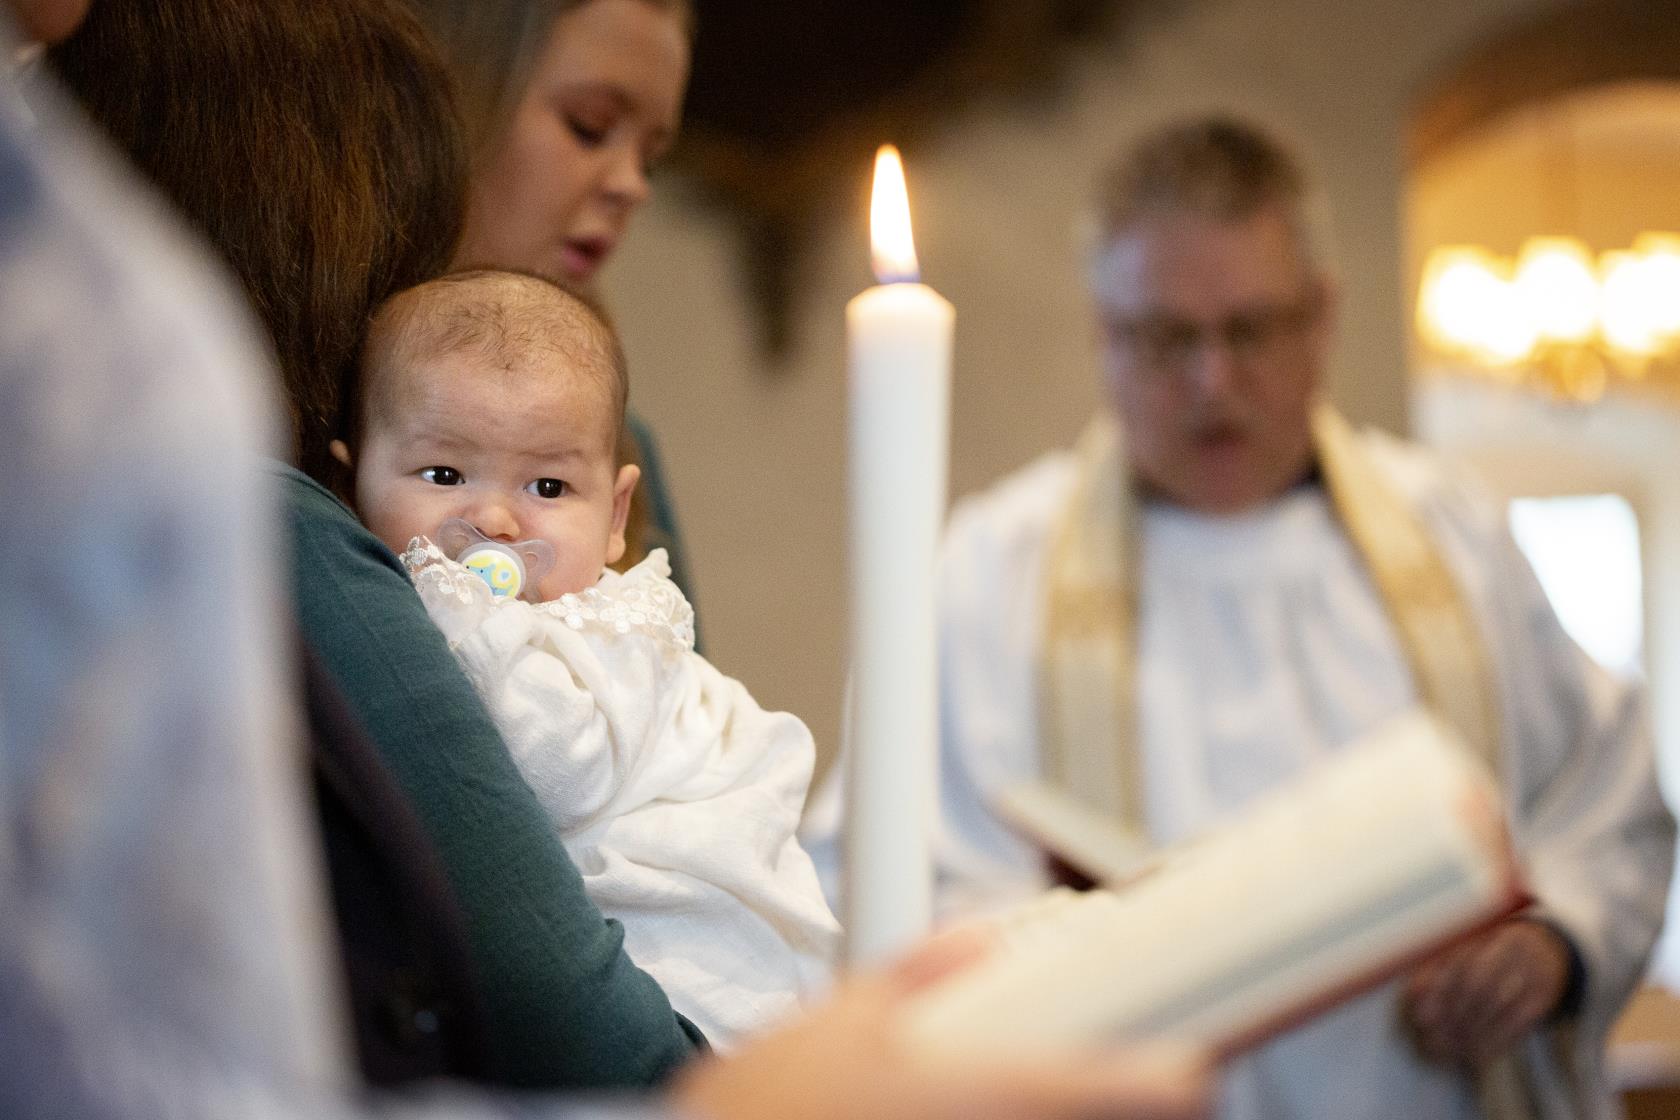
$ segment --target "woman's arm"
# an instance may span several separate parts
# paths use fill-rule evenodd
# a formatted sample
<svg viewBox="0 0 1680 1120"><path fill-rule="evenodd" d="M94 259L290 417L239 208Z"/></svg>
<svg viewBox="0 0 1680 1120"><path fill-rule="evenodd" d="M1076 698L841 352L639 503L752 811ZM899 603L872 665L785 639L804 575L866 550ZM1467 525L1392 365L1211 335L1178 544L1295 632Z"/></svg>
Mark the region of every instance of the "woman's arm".
<svg viewBox="0 0 1680 1120"><path fill-rule="evenodd" d="M295 596L302 631L342 688L442 856L461 906L487 1009L492 1044L511 1084L536 1087L603 1087L655 1085L693 1052L699 1035L673 1012L662 990L622 952L622 927L603 918L585 895L581 878L550 829L542 810L394 556L324 489L289 467L281 477L293 541Z"/></svg>

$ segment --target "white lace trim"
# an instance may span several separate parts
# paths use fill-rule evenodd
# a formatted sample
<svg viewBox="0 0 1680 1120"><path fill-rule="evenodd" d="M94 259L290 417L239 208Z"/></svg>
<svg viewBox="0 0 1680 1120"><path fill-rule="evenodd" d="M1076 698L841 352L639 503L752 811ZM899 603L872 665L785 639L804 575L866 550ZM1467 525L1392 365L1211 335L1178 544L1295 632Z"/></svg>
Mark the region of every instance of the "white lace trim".
<svg viewBox="0 0 1680 1120"><path fill-rule="evenodd" d="M694 611L679 588L669 578L669 563L664 549L655 549L644 560L622 575L608 571L595 586L542 603L496 599L480 576L444 555L428 538L416 537L400 557L416 588L469 605L479 604L494 608L516 603L561 621L573 630L625 635L637 632L686 651L694 649Z"/></svg>
<svg viewBox="0 0 1680 1120"><path fill-rule="evenodd" d="M450 559L428 538L417 536L411 542L400 558L412 581L417 588L469 605L479 602L494 602L494 596L482 577Z"/></svg>

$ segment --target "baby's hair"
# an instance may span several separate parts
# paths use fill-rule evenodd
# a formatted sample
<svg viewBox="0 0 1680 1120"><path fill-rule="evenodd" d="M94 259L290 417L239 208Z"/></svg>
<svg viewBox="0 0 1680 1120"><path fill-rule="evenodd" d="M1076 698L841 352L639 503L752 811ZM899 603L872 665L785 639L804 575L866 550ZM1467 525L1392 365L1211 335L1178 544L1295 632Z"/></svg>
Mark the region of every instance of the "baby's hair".
<svg viewBox="0 0 1680 1120"><path fill-rule="evenodd" d="M604 311L588 299L537 275L514 271L478 269L452 273L401 292L380 307L371 320L358 365L359 386L347 395L352 408L344 427L354 448L364 433L367 416L390 410L394 372L442 355L467 353L511 371L534 351L552 358L568 370L598 376L609 401L614 445L621 443L628 392L627 366L621 344Z"/></svg>

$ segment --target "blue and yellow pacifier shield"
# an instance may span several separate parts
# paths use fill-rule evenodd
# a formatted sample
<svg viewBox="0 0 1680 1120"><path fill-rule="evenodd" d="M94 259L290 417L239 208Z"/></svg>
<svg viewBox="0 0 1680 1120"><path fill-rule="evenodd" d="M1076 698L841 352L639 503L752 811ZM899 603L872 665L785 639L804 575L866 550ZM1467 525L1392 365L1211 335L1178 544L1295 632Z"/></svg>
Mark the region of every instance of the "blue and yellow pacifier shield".
<svg viewBox="0 0 1680 1120"><path fill-rule="evenodd" d="M470 550L460 557L460 562L485 580L496 599L518 597L525 586L526 576L522 561L512 550L494 543L486 543Z"/></svg>
<svg viewBox="0 0 1680 1120"><path fill-rule="evenodd" d="M435 539L445 554L481 577L498 600L518 598L525 592L533 599L541 580L554 564L556 552L548 542L539 540L509 542L489 539L463 518L450 518L440 526Z"/></svg>

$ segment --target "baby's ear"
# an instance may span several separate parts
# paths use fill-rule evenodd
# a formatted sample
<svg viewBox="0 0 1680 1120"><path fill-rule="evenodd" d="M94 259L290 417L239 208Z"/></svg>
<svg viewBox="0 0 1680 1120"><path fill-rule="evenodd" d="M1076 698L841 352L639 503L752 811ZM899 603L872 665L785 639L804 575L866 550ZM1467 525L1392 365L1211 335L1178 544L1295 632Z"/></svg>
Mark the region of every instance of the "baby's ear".
<svg viewBox="0 0 1680 1120"><path fill-rule="evenodd" d="M632 496L640 477L640 468L633 464L626 464L618 470L613 491L613 517L606 558L608 565L615 564L624 556L626 548L626 529Z"/></svg>
<svg viewBox="0 0 1680 1120"><path fill-rule="evenodd" d="M329 451L332 457L346 468L354 469L353 457L350 450L345 442L339 439L333 439L329 445Z"/></svg>

